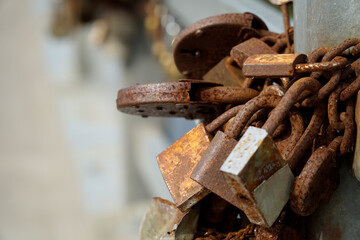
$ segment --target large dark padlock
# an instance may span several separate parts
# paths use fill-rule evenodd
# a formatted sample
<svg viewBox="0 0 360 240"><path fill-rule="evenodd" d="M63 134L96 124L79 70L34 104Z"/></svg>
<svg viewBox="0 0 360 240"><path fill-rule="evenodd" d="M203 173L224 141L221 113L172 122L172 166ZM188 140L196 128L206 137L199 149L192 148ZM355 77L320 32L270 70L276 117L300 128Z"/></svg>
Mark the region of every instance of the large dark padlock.
<svg viewBox="0 0 360 240"><path fill-rule="evenodd" d="M226 87L219 84L197 80L182 80L178 82L142 84L138 84L131 87L119 90L118 93L117 106L118 110L126 113L144 116L180 117L184 117L188 119L200 118L200 119L219 114L224 104L233 103L241 103L246 101L259 94L256 90L237 87Z"/></svg>
<svg viewBox="0 0 360 240"><path fill-rule="evenodd" d="M259 32L263 31L267 32L267 28L264 22L258 17L251 13L246 13L242 14L225 14L214 16L200 20L187 28L178 35L174 42L173 53L175 63L180 73L182 73L185 77L193 79L200 79L223 58L229 55L231 48L252 36L259 36Z"/></svg>
<svg viewBox="0 0 360 240"><path fill-rule="evenodd" d="M242 67L244 62L249 56L257 54L276 54L276 52L264 42L256 38L252 38L239 44L233 47L230 53L230 54L239 66Z"/></svg>
<svg viewBox="0 0 360 240"><path fill-rule="evenodd" d="M205 127L203 123L201 123L170 146L157 156L158 164L163 177L173 199L178 208L183 211L186 211L198 202L210 192L201 185L191 179L190 176L196 166L209 145L212 137L210 134L212 132L222 125L237 113L240 108L238 107L234 107L221 115L216 119Z"/></svg>

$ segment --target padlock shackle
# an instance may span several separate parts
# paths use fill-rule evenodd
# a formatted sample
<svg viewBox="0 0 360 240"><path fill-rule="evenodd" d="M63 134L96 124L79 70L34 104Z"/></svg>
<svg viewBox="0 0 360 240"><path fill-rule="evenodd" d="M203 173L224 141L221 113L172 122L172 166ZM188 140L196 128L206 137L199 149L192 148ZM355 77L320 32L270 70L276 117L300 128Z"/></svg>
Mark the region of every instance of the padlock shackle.
<svg viewBox="0 0 360 240"><path fill-rule="evenodd" d="M267 131L271 136L276 128L283 120L291 108L297 101L298 97L306 90L315 93L321 88L321 85L315 78L305 77L298 80L290 87L282 98L278 105L274 108L265 124L264 123L263 129Z"/></svg>
<svg viewBox="0 0 360 240"><path fill-rule="evenodd" d="M210 123L209 124L205 126L205 130L209 133L211 133L223 125L233 117L240 111L241 111L244 105L238 105L228 110L219 116Z"/></svg>
<svg viewBox="0 0 360 240"><path fill-rule="evenodd" d="M228 136L235 139L239 136L246 124L253 114L257 112L260 109L267 107L274 107L280 102L281 98L282 97L271 95L267 95L263 96L259 96L252 99L245 104L242 110L238 112L233 121L226 129L225 132Z"/></svg>
<svg viewBox="0 0 360 240"><path fill-rule="evenodd" d="M223 104L239 104L244 103L260 94L258 91L250 88L239 87L231 86L233 87L227 86L204 87L201 86L195 89L194 94L189 95L195 97L191 100L197 101L214 102L219 102L219 101Z"/></svg>

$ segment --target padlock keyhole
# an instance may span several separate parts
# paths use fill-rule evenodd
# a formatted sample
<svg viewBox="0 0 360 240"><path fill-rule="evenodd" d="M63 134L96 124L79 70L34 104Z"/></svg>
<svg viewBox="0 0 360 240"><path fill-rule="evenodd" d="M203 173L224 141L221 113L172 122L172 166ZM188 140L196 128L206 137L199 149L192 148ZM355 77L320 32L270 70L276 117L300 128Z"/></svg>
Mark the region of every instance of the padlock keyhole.
<svg viewBox="0 0 360 240"><path fill-rule="evenodd" d="M179 51L181 52L179 53L186 55L190 55L194 57L195 57L199 56L200 52L199 50L195 49L183 49Z"/></svg>
<svg viewBox="0 0 360 240"><path fill-rule="evenodd" d="M251 202L249 198L241 194L237 194L237 196L238 200L246 203L247 204L251 204Z"/></svg>

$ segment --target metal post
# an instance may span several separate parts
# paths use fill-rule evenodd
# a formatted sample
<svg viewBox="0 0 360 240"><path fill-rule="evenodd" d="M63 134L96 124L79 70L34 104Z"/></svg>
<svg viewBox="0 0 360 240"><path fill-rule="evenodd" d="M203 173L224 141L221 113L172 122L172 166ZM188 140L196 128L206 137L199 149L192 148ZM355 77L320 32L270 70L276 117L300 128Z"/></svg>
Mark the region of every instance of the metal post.
<svg viewBox="0 0 360 240"><path fill-rule="evenodd" d="M350 37L360 37L360 19L359 15L360 5L360 0L346 0L342 1L336 0L294 0L294 6L295 48L295 52L308 53L317 48L327 46L333 46Z"/></svg>
<svg viewBox="0 0 360 240"><path fill-rule="evenodd" d="M360 37L360 19L359 15L360 7L360 0L347 0L343 1L333 0L294 0L295 51L298 53L308 53L319 47L334 46L347 38L354 37ZM308 225L308 240L360 239L360 184L351 173L351 165L352 159L344 159L340 172L341 177L340 184L330 201L322 206L309 218Z"/></svg>

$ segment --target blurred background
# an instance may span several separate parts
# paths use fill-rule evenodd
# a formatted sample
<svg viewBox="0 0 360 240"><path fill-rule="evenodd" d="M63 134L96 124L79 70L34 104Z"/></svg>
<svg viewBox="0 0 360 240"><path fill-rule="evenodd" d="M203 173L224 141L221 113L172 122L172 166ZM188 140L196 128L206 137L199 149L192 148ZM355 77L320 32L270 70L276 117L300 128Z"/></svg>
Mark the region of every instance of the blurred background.
<svg viewBox="0 0 360 240"><path fill-rule="evenodd" d="M0 69L2 74L0 84L0 157L0 240L65 240L88 240L139 239L138 233L142 217L152 197L157 196L171 200L156 162L156 156L195 125L194 121L181 119L145 118L123 114L117 111L115 102L118 90L136 83L174 81L181 77L172 61L171 42L181 30L198 20L206 17L223 13L250 11L263 19L271 31L282 32L283 27L280 11L267 1L257 0L166 0L162 1L122 0L1 0L0 5Z"/></svg>

